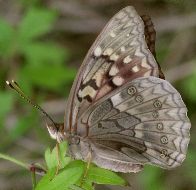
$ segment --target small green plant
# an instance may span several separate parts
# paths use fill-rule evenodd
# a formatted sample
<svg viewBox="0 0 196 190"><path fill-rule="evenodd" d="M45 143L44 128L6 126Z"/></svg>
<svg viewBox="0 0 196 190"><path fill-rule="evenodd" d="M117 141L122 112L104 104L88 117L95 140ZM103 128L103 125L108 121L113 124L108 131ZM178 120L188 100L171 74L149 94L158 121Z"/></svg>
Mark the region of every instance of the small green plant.
<svg viewBox="0 0 196 190"><path fill-rule="evenodd" d="M66 49L61 47L50 39L50 34L58 15L55 11L44 8L29 6L21 20L16 26L13 26L3 19L0 19L0 54L1 68L0 77L3 79L14 66L15 78L22 83L23 89L32 97L34 87L40 87L63 95L67 95L61 89L67 83L71 82L75 76L77 70L67 67L65 63L69 57L69 53ZM10 156L0 153L0 158L3 159L8 160L24 168L32 173L32 186L34 190L57 190L55 189L64 190L81 190L83 189L90 190L94 189L94 184L103 184L126 185L126 181L116 174L110 171L96 167L95 165L91 164L87 172L87 164L78 160L71 160L71 157L66 156L67 148L67 143L64 142L59 144L59 148L56 147L51 150L48 148L45 152L45 165L25 163ZM32 112L17 121L15 127L9 132L8 137L15 140L23 135L32 125L36 126L37 118L36 112ZM14 103L14 95L8 91L6 92L0 92L0 100L1 104L0 119L2 123L7 114L11 109ZM43 175L38 181L36 179L38 174ZM8 140L4 140L4 144L8 144ZM2 142L0 146L4 146Z"/></svg>
<svg viewBox="0 0 196 190"><path fill-rule="evenodd" d="M58 14L57 12L46 7L36 6L38 1L37 0L25 1L21 0L21 4L23 2L29 4L24 6L24 12L21 16L21 20L14 24L14 25L10 23L3 18L0 18L0 67L1 65L0 74L0 105L1 103L0 117L1 129L0 134L2 138L0 147L4 148L23 135L32 127L38 125L38 116L32 112L22 117L18 115L14 128L9 128L9 132L4 126L4 122L7 117L7 115L13 108L18 100L10 91L4 91L5 83L6 79L17 79L18 82L22 84L24 90L32 97L36 90L40 90L39 96L35 96L37 100L43 99L47 96L48 91L53 93L54 95L67 97L69 88L65 88L65 86L69 86L72 82L76 73L75 69L67 66L67 62L70 56L68 49L55 42L53 38L52 32L55 23L58 18Z"/></svg>
<svg viewBox="0 0 196 190"><path fill-rule="evenodd" d="M45 165L35 164L33 165L25 163L9 156L8 155L0 154L0 158L8 160L32 172L32 182L33 190L90 190L94 190L94 184L105 184L125 186L127 183L125 180L115 173L105 169L99 168L93 164L90 164L90 166L87 170L87 163L79 160L73 160L69 157L66 154L68 146L66 142L63 142L54 147L53 150L46 149L45 154ZM35 173L43 174L43 177L37 182Z"/></svg>
<svg viewBox="0 0 196 190"><path fill-rule="evenodd" d="M41 86L43 89L43 86L48 89L58 91L59 88L67 81L71 82L75 76L75 69L70 68L65 65L65 61L69 58L69 53L67 49L61 47L54 42L50 38L50 33L58 16L58 15L54 10L50 10L42 8L36 8L32 7L27 10L22 19L15 27L11 26L8 22L3 19L0 19L0 55L2 64L6 71L16 63L17 61L20 66L21 67L17 67L17 77L19 82L22 81L24 85L27 81L29 87L25 89L31 91L30 86Z"/></svg>

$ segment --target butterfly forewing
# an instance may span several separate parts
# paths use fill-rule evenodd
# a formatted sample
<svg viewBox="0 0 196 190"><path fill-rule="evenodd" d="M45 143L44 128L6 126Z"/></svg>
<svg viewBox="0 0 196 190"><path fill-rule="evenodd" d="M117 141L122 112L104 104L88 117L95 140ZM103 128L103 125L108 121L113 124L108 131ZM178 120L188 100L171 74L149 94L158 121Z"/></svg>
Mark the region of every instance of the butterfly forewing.
<svg viewBox="0 0 196 190"><path fill-rule="evenodd" d="M130 171L125 171L124 165L126 165L128 161L134 164L143 164L148 163L169 169L180 165L185 157L189 140L189 135L190 123L187 114L187 110L182 100L180 95L168 82L158 78L152 77L142 77L127 83L119 89L102 98L92 106L78 119L84 127L85 124L89 126L88 138L92 147L97 150L93 152L94 159L97 164L108 169L112 169L109 164L111 159L118 167L115 171L128 172L132 171L132 167L126 169ZM103 166L100 162L107 163Z"/></svg>
<svg viewBox="0 0 196 190"><path fill-rule="evenodd" d="M66 114L65 123L65 127L76 131L77 123L77 118L92 102L96 102L97 100L131 80L144 76L159 76L158 66L145 41L144 23L133 7L130 6L123 9L114 16L109 22L98 37L90 49L80 69L73 86L69 97Z"/></svg>

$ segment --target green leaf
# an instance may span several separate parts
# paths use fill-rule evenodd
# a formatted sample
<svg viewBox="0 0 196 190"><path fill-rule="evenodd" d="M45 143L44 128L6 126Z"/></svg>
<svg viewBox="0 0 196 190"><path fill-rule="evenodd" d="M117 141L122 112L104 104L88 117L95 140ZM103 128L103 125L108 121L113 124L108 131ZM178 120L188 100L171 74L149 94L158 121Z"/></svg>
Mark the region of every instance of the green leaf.
<svg viewBox="0 0 196 190"><path fill-rule="evenodd" d="M14 31L13 29L10 25L10 24L5 21L1 19L0 20L0 56L7 57L11 55L13 50L13 46L12 48L13 43Z"/></svg>
<svg viewBox="0 0 196 190"><path fill-rule="evenodd" d="M55 20L57 17L56 13L53 11L48 10L46 9L42 9L32 8L27 12L19 26L18 33L19 37L19 41L22 46L23 44L23 43L31 40L41 36L42 35L48 33L51 29Z"/></svg>
<svg viewBox="0 0 196 190"><path fill-rule="evenodd" d="M115 173L111 171L101 168L99 168L95 166L91 166L88 171L87 176L87 180L90 181L94 182L98 184L105 184L116 185L120 185L124 186L128 184L127 183L123 178L119 176Z"/></svg>
<svg viewBox="0 0 196 190"><path fill-rule="evenodd" d="M60 164L61 168L64 168L69 162L70 164L71 158L66 156L67 151L68 147L68 145L66 141L62 142L59 144L59 151L60 149L59 154Z"/></svg>
<svg viewBox="0 0 196 190"><path fill-rule="evenodd" d="M52 151L48 148L45 152L45 158L46 164L48 169L50 170L57 167L59 163L57 162L61 162L60 163L61 168L63 168L70 162L71 158L65 156L67 151L67 142L63 142L59 144L59 152L57 152L57 146L54 147Z"/></svg>
<svg viewBox="0 0 196 190"><path fill-rule="evenodd" d="M28 78L28 82L29 81L33 84L39 86L43 88L44 87L53 90L59 90L63 86L65 82L70 82L74 79L76 72L76 70L75 69L67 68L66 67L62 65L42 64L43 65L35 66L31 65L27 65L22 68L20 72L21 78Z"/></svg>
<svg viewBox="0 0 196 190"><path fill-rule="evenodd" d="M41 189L39 190L43 190L43 188L47 183L48 185L53 178L54 178L56 171L56 169L54 168L50 170L41 178L41 179L37 185L35 189L36 190Z"/></svg>
<svg viewBox="0 0 196 190"><path fill-rule="evenodd" d="M78 180L79 181L83 174L84 170L84 163L82 162L74 161L69 165L71 166L66 167L57 175L50 181L49 182L46 180L50 179L47 177L47 178L44 182L40 181L37 186L36 189L37 190L52 190L63 189L65 190L70 188L67 188L71 185L75 184Z"/></svg>
<svg viewBox="0 0 196 190"><path fill-rule="evenodd" d="M84 179L84 182L82 184L82 188L85 190L94 190L93 182L88 180L87 178L85 181ZM79 183L79 185L80 185L80 184Z"/></svg>
<svg viewBox="0 0 196 190"><path fill-rule="evenodd" d="M30 43L23 46L22 48L22 52L23 52L27 62L30 64L36 65L45 64L45 63L50 64L62 64L69 56L68 52L65 48L61 48L55 44L54 43L38 42Z"/></svg>
<svg viewBox="0 0 196 190"><path fill-rule="evenodd" d="M57 153L55 147L52 152L50 149L51 148L47 148L45 152L45 159L48 170L50 170L54 168L56 168L57 164L58 164L57 161Z"/></svg>

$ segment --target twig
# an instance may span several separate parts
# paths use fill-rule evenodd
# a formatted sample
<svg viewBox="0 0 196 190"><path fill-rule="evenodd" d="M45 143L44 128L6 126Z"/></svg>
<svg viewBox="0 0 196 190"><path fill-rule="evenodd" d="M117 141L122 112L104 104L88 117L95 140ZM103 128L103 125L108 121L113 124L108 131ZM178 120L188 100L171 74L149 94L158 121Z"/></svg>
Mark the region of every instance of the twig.
<svg viewBox="0 0 196 190"><path fill-rule="evenodd" d="M29 164L27 164L12 157L8 155L0 153L0 158L4 159L5 160L9 161L18 165L28 170L29 170L30 166L29 168Z"/></svg>

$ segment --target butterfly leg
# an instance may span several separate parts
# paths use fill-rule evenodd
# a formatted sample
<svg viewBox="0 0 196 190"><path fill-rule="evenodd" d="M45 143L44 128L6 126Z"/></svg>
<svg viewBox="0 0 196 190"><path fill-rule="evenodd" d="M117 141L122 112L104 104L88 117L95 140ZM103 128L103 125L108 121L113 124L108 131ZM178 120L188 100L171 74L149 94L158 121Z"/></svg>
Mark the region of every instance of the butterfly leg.
<svg viewBox="0 0 196 190"><path fill-rule="evenodd" d="M46 172L44 169L39 166L35 165L36 164L31 164L29 168L29 169L31 173L32 181L33 189L35 189L37 183L36 178L36 174L41 175L45 174Z"/></svg>
<svg viewBox="0 0 196 190"><path fill-rule="evenodd" d="M30 167L31 174L32 182L32 187L33 185L32 189L35 189L37 183L36 178L36 167L33 163Z"/></svg>
<svg viewBox="0 0 196 190"><path fill-rule="evenodd" d="M57 175L59 170L61 166L60 159L60 154L59 156L60 153L59 148L60 150L59 145L59 143L57 142L56 146L57 156L56 154L57 158L57 162L58 162L56 170L55 175Z"/></svg>
<svg viewBox="0 0 196 190"><path fill-rule="evenodd" d="M92 153L90 152L89 151L86 157L87 163L87 164L85 168L84 174L82 178L80 186L82 187L83 184L86 177L88 173L88 169L89 170L92 159Z"/></svg>

